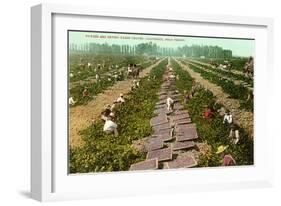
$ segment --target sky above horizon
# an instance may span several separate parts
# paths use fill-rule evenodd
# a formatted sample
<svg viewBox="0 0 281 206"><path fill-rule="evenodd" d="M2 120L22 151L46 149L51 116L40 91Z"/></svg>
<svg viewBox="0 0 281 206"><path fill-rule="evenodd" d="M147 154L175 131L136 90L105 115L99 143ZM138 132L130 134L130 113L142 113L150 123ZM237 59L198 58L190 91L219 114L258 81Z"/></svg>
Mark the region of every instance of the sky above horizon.
<svg viewBox="0 0 281 206"><path fill-rule="evenodd" d="M228 50L232 50L234 56L241 56L245 57L254 56L254 45L255 41L247 39L233 39L206 37L177 36L173 36L144 34L136 34L114 33L93 32L73 31L69 31L69 44L73 43L79 45L87 43L96 43L101 44L106 43L110 45L114 44L121 45L125 44L130 45L136 45L142 43L146 43L151 42L156 44L161 47L170 47L172 48L195 45L206 46L218 46Z"/></svg>

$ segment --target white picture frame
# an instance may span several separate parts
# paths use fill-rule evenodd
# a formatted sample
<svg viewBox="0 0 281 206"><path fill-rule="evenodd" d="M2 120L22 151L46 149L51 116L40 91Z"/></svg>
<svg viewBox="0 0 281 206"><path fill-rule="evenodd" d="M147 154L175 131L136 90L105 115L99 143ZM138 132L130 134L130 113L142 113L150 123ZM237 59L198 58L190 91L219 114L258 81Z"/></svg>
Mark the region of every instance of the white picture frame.
<svg viewBox="0 0 281 206"><path fill-rule="evenodd" d="M194 14L170 12L159 12L131 10L116 10L109 8L94 8L90 7L50 4L41 4L31 8L31 47L32 51L31 68L31 92L32 96L31 105L31 197L40 201L47 201L106 197L142 194L150 194L174 192L209 191L216 189L235 189L253 187L267 187L273 185L273 144L274 138L270 132L270 121L267 121L266 107L270 107L270 102L263 95L268 95L265 86L270 89L273 72L273 20L268 18ZM96 18L104 18L108 21L120 20L131 24L135 21L140 22L161 22L162 26L176 24L179 28L187 24L196 24L213 25L228 28L223 31L226 36L231 34L232 29L242 27L247 29L239 35L257 35L261 49L256 51L261 60L257 59L255 68L257 68L255 86L255 112L255 165L251 167L225 168L201 168L186 170L177 170L150 172L123 172L111 174L106 173L102 174L76 175L70 177L67 173L66 163L67 155L62 141L57 139L61 131L57 129L59 124L64 124L65 114L59 115L55 114L61 111L57 104L63 100L64 94L60 95L64 88L56 83L64 74L65 68L54 70L57 66L56 57L66 48L56 46L60 37L60 29L72 29L79 24L79 29L88 27L86 22ZM77 18L65 22L65 18ZM146 32L153 28L148 26ZM71 24L73 28L66 28ZM112 26L115 31L118 27ZM266 137L266 141L262 138ZM57 17L63 20L56 19Z"/></svg>

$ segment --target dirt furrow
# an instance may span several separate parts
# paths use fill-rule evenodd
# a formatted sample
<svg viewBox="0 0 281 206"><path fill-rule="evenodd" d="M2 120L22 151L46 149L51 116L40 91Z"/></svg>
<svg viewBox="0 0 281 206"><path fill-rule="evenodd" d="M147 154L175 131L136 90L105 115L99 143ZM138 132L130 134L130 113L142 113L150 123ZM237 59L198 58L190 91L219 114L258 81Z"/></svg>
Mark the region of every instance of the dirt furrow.
<svg viewBox="0 0 281 206"><path fill-rule="evenodd" d="M100 118L100 114L106 104L112 104L113 101L117 99L120 94L121 93L125 94L129 92L131 88L133 80L132 79L128 79L123 81L118 82L114 85L102 93L98 94L95 98L86 105L81 105L74 107L70 108L69 115L69 142L71 148L82 146L83 142L80 135L79 136L79 131L88 127L91 123ZM145 69L140 73L140 77L144 77L150 73L151 69L158 65L158 64L164 60L162 59Z"/></svg>
<svg viewBox="0 0 281 206"><path fill-rule="evenodd" d="M188 71L192 78L193 78L198 82L205 88L211 91L213 94L217 99L218 103L224 105L226 109L229 109L232 113L234 117L234 121L241 127L245 129L252 138L253 136L253 119L254 117L252 112L245 111L240 109L240 105L239 100L229 98L229 95L224 93L221 87L214 84L203 78L199 73L195 72L187 66L183 64L179 61L175 59L180 66L185 70Z"/></svg>

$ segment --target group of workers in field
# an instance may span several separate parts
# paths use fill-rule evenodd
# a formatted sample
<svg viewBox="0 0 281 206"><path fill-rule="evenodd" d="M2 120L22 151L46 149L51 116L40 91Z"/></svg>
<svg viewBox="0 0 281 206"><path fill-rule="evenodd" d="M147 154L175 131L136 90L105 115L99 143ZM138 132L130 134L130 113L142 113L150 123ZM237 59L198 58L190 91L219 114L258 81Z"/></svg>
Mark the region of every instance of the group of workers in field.
<svg viewBox="0 0 281 206"><path fill-rule="evenodd" d="M115 114L114 109L116 106L116 105L121 104L119 105L125 104L126 101L123 94L120 94L118 98L114 101L112 105L109 104L105 106L104 110L101 113L101 120L104 121L104 125L103 130L106 134L114 134L114 136L118 136L118 126L116 122L114 122L115 117L116 118ZM131 89L132 91L138 88L139 88L140 84L139 80L135 79L134 78L133 83Z"/></svg>
<svg viewBox="0 0 281 206"><path fill-rule="evenodd" d="M124 80L125 76L128 78L133 78L133 84L132 89L136 88L139 86L139 82L138 80L141 68L139 65L133 64L129 64L127 70L128 71L125 71L122 69L118 71L115 71L104 76L107 81L120 81ZM88 87L85 87L83 91L82 92L82 97L88 97L90 96L90 92ZM91 78L90 82L93 83L94 81L98 82L97 83L101 81L101 77L99 73L97 72L94 77L95 77L95 80L92 80ZM74 100L74 97L69 97L69 105L74 105L78 102ZM92 64L90 63L86 64L83 64L83 68L92 68ZM70 78L74 77L73 73L70 73ZM101 68L101 66L102 65L98 64L97 68ZM114 66L117 68L120 66L116 65ZM113 67L109 67L109 71L111 68Z"/></svg>
<svg viewBox="0 0 281 206"><path fill-rule="evenodd" d="M250 78L253 78L254 72L254 60L252 56L250 56L245 63L243 67L243 72L245 75L246 76ZM233 67L232 63L230 61L226 60L223 61L223 63L219 63L215 62L212 60L210 63L210 64L218 69L231 71Z"/></svg>
<svg viewBox="0 0 281 206"><path fill-rule="evenodd" d="M237 144L238 143L240 138L238 126L233 122L233 116L229 110L227 110L223 107L221 107L217 112L223 117L222 120L222 124L226 124L229 129L229 136L230 140L233 144ZM222 166L229 166L236 165L236 161L235 160L231 155L226 153L227 150L229 146L227 144L226 146L222 145L217 148L216 154L221 155L222 161ZM192 86L189 92L185 91L184 102L188 103L189 100L193 98L201 87L200 84L193 80L192 85ZM207 120L211 120L214 116L215 114L215 110L211 107L205 106L204 111L202 115L203 118ZM170 112L174 111L173 110L174 100L169 96L168 96L166 100L167 110ZM177 79L180 78L172 74L170 77L172 79ZM172 71L172 67L168 69Z"/></svg>
<svg viewBox="0 0 281 206"><path fill-rule="evenodd" d="M218 112L219 115L223 117L222 120L222 124L225 124L229 130L229 134L228 136L230 140L231 143L236 144L239 142L240 138L238 126L234 123L233 119L233 115L229 110L222 107L216 111L214 108L214 106L210 106L204 105L204 110L202 116L205 120L210 121L215 116L215 112ZM222 158L222 165L225 166L229 166L236 165L236 161L235 160L231 155L226 153L228 146L229 145L222 145L217 148L217 150L216 154L220 154ZM200 87L199 83L193 82L193 84L189 94L187 96L186 102L194 96Z"/></svg>
<svg viewBox="0 0 281 206"><path fill-rule="evenodd" d="M114 109L117 104L121 104L121 105L126 103L126 101L123 94L120 94L118 98L114 101L112 105L106 105L104 109L101 113L101 119L104 123L103 130L106 134L113 134L114 136L118 136L118 124L113 120L117 117L115 115ZM233 144L237 144L240 139L238 126L233 122L233 116L230 111L222 107L216 111L222 116L223 116L222 120L222 124L228 125L229 131L229 138ZM236 165L236 161L231 155L226 152L229 146L222 145L217 148L216 154L220 154L222 158L222 166L229 166ZM193 81L192 86L189 92L185 92L184 101L186 103L195 96L198 91L201 87L199 83ZM214 117L216 112L214 108L210 106L205 106L202 116L205 120L210 120ZM167 96L166 102L167 110L172 113L174 109L174 101L170 95ZM140 82L134 76L133 83L131 90L134 90L138 88ZM128 65L127 75L132 75L133 70L135 67L135 65ZM85 97L89 95L89 91L86 89L82 92L82 96ZM171 79L179 79L179 76L175 76L173 73L168 77ZM75 104L75 102L71 96L68 104ZM169 70L172 71L173 69L168 65Z"/></svg>
<svg viewBox="0 0 281 206"><path fill-rule="evenodd" d="M118 98L114 101L112 105L109 104L105 106L104 110L101 113L101 120L104 121L103 131L107 134L114 134L114 136L118 136L118 132L117 128L118 128L117 124L114 122L115 114L114 109L117 104L125 104L125 99L123 94L120 94Z"/></svg>
<svg viewBox="0 0 281 206"><path fill-rule="evenodd" d="M105 106L102 112L101 113L101 119L104 123L103 130L106 134L113 134L114 136L118 136L118 129L117 131L118 126L116 122L114 122L115 117L116 118L114 110L115 106L119 104L125 104L125 99L123 94L121 93L118 98L114 101L112 105L109 104ZM139 88L140 84L139 77L140 71L140 67L135 64L129 64L126 72L127 74L127 78L133 78L133 80L131 88L132 91L138 88ZM116 71L109 75L107 80L110 81L113 79L117 81L120 80L120 75L124 76L123 72L125 72L120 70L119 73ZM90 93L88 88L84 88L81 95L83 99L84 98L90 96ZM75 101L73 97L69 97L69 105L75 105L77 101ZM101 78L98 72L97 74L96 72L95 77L96 82L102 81L101 80ZM82 64L83 68L92 68L92 65L88 63L89 64ZM72 73L70 73L70 77L74 77ZM102 65L98 65L99 70L100 69ZM117 67L119 65L116 65L116 69ZM110 67L109 70L111 70Z"/></svg>

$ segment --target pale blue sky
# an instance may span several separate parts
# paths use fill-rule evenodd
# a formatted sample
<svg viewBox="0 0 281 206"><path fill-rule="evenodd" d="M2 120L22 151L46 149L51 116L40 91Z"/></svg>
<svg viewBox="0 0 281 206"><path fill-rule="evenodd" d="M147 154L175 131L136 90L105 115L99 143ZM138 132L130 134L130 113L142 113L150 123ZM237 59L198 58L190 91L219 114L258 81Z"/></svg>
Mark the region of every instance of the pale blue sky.
<svg viewBox="0 0 281 206"><path fill-rule="evenodd" d="M181 47L186 45L190 46L195 44L196 45L200 45L217 46L227 49L232 50L234 56L254 56L254 40L238 39L213 38L195 37L185 37L173 36L151 35L129 34L111 33L89 32L73 31L69 31L69 43L81 44L88 43L101 43L116 44L120 45L125 44L133 45L150 42L155 43L162 47L173 47L171 48Z"/></svg>

